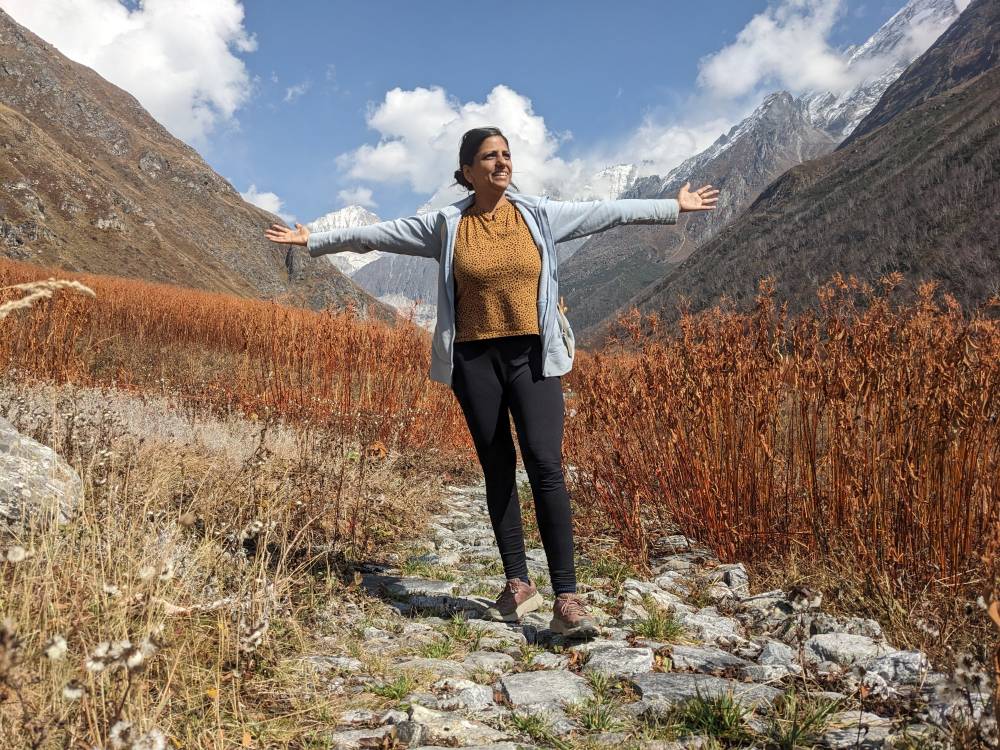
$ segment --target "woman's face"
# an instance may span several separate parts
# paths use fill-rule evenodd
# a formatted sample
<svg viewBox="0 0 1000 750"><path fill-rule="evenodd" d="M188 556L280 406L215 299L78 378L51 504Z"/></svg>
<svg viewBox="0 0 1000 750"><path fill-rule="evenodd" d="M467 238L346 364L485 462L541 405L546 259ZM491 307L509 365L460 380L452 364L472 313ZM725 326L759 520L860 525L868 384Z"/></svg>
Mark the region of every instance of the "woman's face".
<svg viewBox="0 0 1000 750"><path fill-rule="evenodd" d="M472 185L476 192L501 192L509 186L512 173L512 162L508 144L502 136L491 136L483 140L473 161L472 165L462 165L463 174Z"/></svg>

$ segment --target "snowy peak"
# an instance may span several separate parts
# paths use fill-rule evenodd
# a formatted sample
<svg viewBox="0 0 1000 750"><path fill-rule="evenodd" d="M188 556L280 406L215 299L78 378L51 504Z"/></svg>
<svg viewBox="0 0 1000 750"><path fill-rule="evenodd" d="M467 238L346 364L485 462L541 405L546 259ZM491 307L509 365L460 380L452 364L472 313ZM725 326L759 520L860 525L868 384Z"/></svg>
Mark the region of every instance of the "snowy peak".
<svg viewBox="0 0 1000 750"><path fill-rule="evenodd" d="M352 205L329 213L305 225L312 232L316 232L353 227L366 226L377 223L381 220L377 215L361 206ZM346 252L324 255L338 270L350 277L361 268L377 259L383 254L377 251L365 253Z"/></svg>
<svg viewBox="0 0 1000 750"><path fill-rule="evenodd" d="M801 98L806 105L812 123L838 139L846 138L875 105L892 82L947 29L960 14L954 0L911 0L882 26L865 43L849 51L847 72L854 85L838 95L828 91L806 92Z"/></svg>
<svg viewBox="0 0 1000 750"><path fill-rule="evenodd" d="M370 225L382 221L377 215L359 205L351 205L329 213L307 224L310 231L326 231L338 228L345 228Z"/></svg>

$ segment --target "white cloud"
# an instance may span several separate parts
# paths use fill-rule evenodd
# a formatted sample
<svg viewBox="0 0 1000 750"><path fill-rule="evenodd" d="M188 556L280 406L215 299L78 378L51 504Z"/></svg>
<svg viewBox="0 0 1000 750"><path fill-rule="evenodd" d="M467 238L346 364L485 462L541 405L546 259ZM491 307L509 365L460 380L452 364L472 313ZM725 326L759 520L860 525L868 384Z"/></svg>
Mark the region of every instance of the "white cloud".
<svg viewBox="0 0 1000 750"><path fill-rule="evenodd" d="M843 91L850 83L845 57L830 46L827 39L843 10L843 0L784 0L753 17L739 33L735 41L701 60L698 84L721 98L739 97L753 92L761 85L785 87L798 91L809 89Z"/></svg>
<svg viewBox="0 0 1000 750"><path fill-rule="evenodd" d="M286 93L284 99L285 102L291 102L298 98L307 92L311 86L311 82L307 81L302 82L294 85L286 89Z"/></svg>
<svg viewBox="0 0 1000 750"><path fill-rule="evenodd" d="M238 54L256 50L256 39L244 29L244 10L240 0L144 0L134 10L118 0L0 0L0 4L14 19L50 43L68 57L97 71L101 76L135 96L146 109L176 137L198 144L220 123L234 121L235 112L250 99L253 87L248 71Z"/></svg>
<svg viewBox="0 0 1000 750"><path fill-rule="evenodd" d="M887 56L866 55L852 63L849 53L831 47L828 38L835 25L846 11L844 0L781 0L754 16L738 34L735 41L719 50L702 58L699 67L698 85L709 95L721 99L732 99L748 96L759 98L762 93L784 88L796 95L811 90L841 93L886 70L895 63L907 63L924 52L948 26L952 19L945 13L909 4L899 12L905 24L902 38ZM955 0L956 9L962 11L970 0Z"/></svg>
<svg viewBox="0 0 1000 750"><path fill-rule="evenodd" d="M342 190L338 192L338 199L347 205L359 205L368 208L376 207L377 205L373 198L373 190L363 187L354 187L356 188Z"/></svg>
<svg viewBox="0 0 1000 750"><path fill-rule="evenodd" d="M263 209L277 215L290 224L294 223L297 220L294 214L282 212L283 201L276 193L258 191L255 184L251 184L248 190L240 193L241 197L246 201Z"/></svg>
<svg viewBox="0 0 1000 750"><path fill-rule="evenodd" d="M578 178L582 165L565 161L555 154L565 137L549 131L542 116L534 113L530 99L503 85L496 85L483 102L460 102L450 97L439 87L404 90L397 88L387 92L383 103L370 107L367 119L368 125L379 133L380 139L376 145L365 145L338 157L338 164L345 170L348 177L375 182L407 184L418 193L431 193L453 182L453 173L458 167L458 148L463 132L474 127L494 125L504 132L510 143L514 165L514 181L519 189L535 193L563 189L567 182Z"/></svg>

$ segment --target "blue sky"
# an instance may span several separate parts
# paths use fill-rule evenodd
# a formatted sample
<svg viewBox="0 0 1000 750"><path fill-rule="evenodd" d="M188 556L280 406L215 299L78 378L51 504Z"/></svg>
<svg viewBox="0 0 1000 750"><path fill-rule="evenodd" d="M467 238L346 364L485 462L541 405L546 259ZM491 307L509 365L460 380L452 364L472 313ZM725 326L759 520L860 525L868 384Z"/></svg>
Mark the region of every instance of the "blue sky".
<svg viewBox="0 0 1000 750"><path fill-rule="evenodd" d="M386 218L410 213L433 196L440 202L457 158L458 135L467 126L488 120L514 134L515 183L520 171L529 188L546 189L581 184L594 169L617 161L649 159L648 171L662 171L704 147L776 88L797 89L844 86L842 49L865 40L904 3L879 0L723 0L699 6L659 2L507 2L488 9L468 2L405 3L233 0L0 0L1 7L70 57L88 65L132 93L173 133L195 147L212 167L258 204L304 222L358 200Z"/></svg>

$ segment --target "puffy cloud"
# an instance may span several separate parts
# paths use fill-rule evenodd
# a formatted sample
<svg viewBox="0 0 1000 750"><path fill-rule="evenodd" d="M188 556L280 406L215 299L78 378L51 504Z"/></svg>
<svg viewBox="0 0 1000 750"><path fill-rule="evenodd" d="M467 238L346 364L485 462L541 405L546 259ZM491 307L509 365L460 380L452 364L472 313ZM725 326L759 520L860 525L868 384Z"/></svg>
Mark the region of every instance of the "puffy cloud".
<svg viewBox="0 0 1000 750"><path fill-rule="evenodd" d="M198 144L220 123L233 120L235 112L248 101L254 86L239 54L256 50L256 39L244 29L244 10L240 0L143 0L135 7L111 0L0 0L0 4L14 19L56 47L68 57L95 70L106 79L134 95L147 110L177 138Z"/></svg>
<svg viewBox="0 0 1000 750"><path fill-rule="evenodd" d="M781 0L752 18L738 34L734 42L700 60L698 83L706 93L721 99L731 99L783 88L797 94L810 90L841 93L884 71L895 63L907 63L924 52L940 35L953 20L948 13L911 3L898 12L903 25L902 35L889 54L880 56L867 53L854 61L849 53L832 48L827 38L845 11L843 0ZM954 0L956 10L962 11L970 0Z"/></svg>
<svg viewBox="0 0 1000 750"><path fill-rule="evenodd" d="M405 89L396 88L386 93L383 102L370 108L367 117L368 125L379 133L380 139L376 145L365 145L338 157L338 164L350 178L376 182L408 184L415 192L432 193L453 181L452 174L458 167L458 146L465 131L475 127L494 125L504 132L510 143L514 165L514 181L521 190L532 192L550 192L575 179L583 164L567 162L555 154L565 136L550 132L542 116L534 113L530 99L503 85L496 85L483 102L461 102L449 97L441 87Z"/></svg>
<svg viewBox="0 0 1000 750"><path fill-rule="evenodd" d="M754 16L738 34L734 42L703 58L700 63L699 84L720 97L738 97L755 91L760 85L771 83L797 91L809 89L841 91L848 87L847 61L842 54L829 46L827 38L843 10L843 0L785 0Z"/></svg>
<svg viewBox="0 0 1000 750"><path fill-rule="evenodd" d="M342 190L338 192L338 199L347 205L358 205L368 208L372 208L378 206L373 197L373 190L363 187L354 187L356 188Z"/></svg>
<svg viewBox="0 0 1000 750"><path fill-rule="evenodd" d="M246 201L263 209L277 215L290 224L294 222L296 218L294 214L283 212L283 200L276 194L272 192L258 191L255 184L251 184L248 190L240 193L242 198Z"/></svg>

